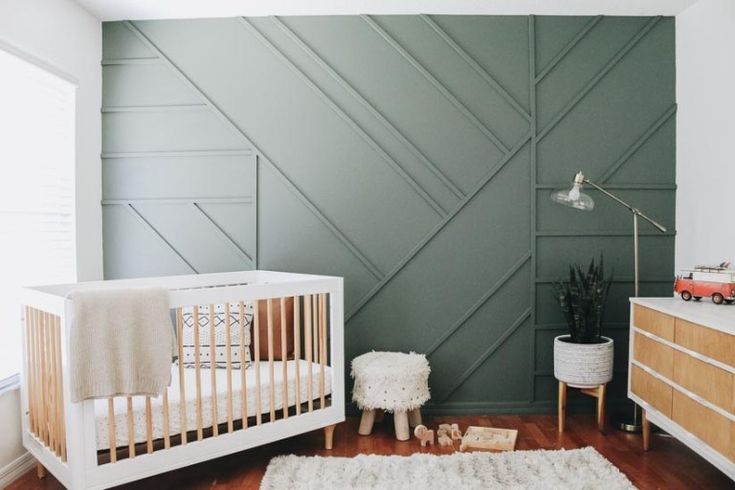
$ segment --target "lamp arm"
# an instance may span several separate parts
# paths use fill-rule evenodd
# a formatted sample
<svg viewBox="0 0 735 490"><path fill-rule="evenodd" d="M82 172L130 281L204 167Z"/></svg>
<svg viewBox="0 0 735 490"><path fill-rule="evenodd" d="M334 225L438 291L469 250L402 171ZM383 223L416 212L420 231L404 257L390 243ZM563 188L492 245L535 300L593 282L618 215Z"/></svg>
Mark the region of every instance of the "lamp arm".
<svg viewBox="0 0 735 490"><path fill-rule="evenodd" d="M585 183L596 189L617 202L628 209L634 214L639 216L647 221L661 232L666 232L667 230L665 227L646 215L636 208L632 206L610 192L586 178L584 178L583 181Z"/></svg>

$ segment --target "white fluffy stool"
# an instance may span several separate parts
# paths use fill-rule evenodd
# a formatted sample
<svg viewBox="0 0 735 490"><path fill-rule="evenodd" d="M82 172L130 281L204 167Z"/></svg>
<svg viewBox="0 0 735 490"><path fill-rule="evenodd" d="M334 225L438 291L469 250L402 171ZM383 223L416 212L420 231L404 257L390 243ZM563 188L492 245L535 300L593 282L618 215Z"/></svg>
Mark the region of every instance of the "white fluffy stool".
<svg viewBox="0 0 735 490"><path fill-rule="evenodd" d="M377 410L393 412L397 440L405 441L409 439L409 422L412 427L421 424L420 408L430 397L428 383L428 378L430 371L429 363L424 355L415 353L381 352L370 352L353 359L351 374L355 381L353 389L353 400L362 411L362 416L359 429L359 435L370 435Z"/></svg>

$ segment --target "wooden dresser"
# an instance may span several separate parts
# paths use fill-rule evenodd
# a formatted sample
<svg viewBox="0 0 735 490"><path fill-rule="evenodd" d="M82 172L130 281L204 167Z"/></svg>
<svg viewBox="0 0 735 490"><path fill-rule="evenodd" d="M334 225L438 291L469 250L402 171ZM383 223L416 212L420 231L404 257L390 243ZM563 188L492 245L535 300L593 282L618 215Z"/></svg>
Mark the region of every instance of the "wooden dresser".
<svg viewBox="0 0 735 490"><path fill-rule="evenodd" d="M735 479L735 305L715 305L706 300L685 302L678 298L631 298L630 350L628 392L629 397L644 409L644 446L647 450L650 437L648 421L660 427L684 443L727 474L730 478Z"/></svg>

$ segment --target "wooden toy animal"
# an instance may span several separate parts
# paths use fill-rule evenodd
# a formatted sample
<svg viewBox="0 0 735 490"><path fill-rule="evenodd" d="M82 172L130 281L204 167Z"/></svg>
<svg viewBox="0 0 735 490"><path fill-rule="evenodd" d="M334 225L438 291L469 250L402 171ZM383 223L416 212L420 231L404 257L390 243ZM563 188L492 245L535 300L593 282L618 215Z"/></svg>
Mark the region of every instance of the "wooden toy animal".
<svg viewBox="0 0 735 490"><path fill-rule="evenodd" d="M435 438L435 434L433 430L429 430L426 426L422 425L417 425L414 430L414 436L420 440L421 447L425 447L427 443L433 445Z"/></svg>
<svg viewBox="0 0 735 490"><path fill-rule="evenodd" d="M454 442L451 437L449 437L445 431L441 431L441 432L438 438L438 442L440 446L445 446L443 447L452 446Z"/></svg>
<svg viewBox="0 0 735 490"><path fill-rule="evenodd" d="M458 424L440 424L438 429L437 436L440 436L442 432L451 437L452 440L462 440L462 434L459 428Z"/></svg>
<svg viewBox="0 0 735 490"><path fill-rule="evenodd" d="M462 438L462 433L457 426L457 423L452 425L456 428L452 428L451 432L450 432L452 440L461 440Z"/></svg>

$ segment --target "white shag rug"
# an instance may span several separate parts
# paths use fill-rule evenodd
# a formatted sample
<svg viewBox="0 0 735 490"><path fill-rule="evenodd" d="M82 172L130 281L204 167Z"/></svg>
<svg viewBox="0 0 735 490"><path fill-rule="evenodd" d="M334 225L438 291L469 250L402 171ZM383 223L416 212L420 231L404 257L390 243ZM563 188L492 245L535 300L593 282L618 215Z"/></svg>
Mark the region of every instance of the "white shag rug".
<svg viewBox="0 0 735 490"><path fill-rule="evenodd" d="M544 489L603 490L635 489L627 477L592 447L571 450L542 450L495 453L482 452L454 453L450 455L415 454L410 456L359 455L353 458L329 457L280 456L271 460L261 484L261 490L278 490L291 488L329 490L334 489L420 489L435 490L478 489Z"/></svg>

